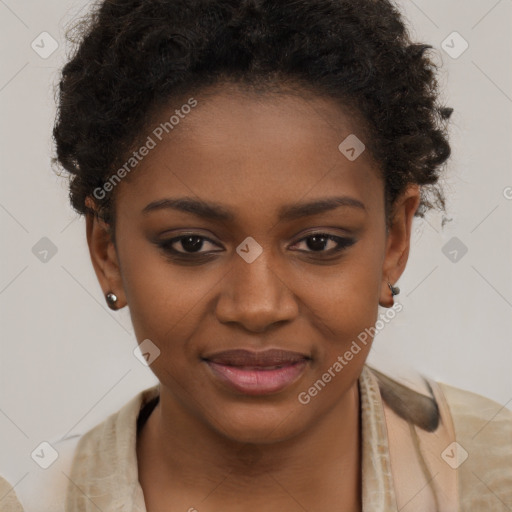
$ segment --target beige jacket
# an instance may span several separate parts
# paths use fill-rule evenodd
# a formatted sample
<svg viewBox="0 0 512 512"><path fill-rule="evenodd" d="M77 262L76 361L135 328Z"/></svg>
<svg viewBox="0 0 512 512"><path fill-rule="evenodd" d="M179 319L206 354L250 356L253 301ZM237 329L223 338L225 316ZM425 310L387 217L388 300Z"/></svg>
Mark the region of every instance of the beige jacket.
<svg viewBox="0 0 512 512"><path fill-rule="evenodd" d="M463 390L426 380L419 376L414 380L398 382L365 365L359 380L362 414L363 458L362 462L363 512L512 512L512 412L493 401ZM138 481L136 450L136 421L141 408L160 392L156 385L140 393L118 411L84 435L55 443L54 447L60 454L58 461L46 470L36 489L24 489L17 492L26 512L146 512L142 488ZM14 506L0 501L0 512L19 512Z"/></svg>
<svg viewBox="0 0 512 512"><path fill-rule="evenodd" d="M0 476L0 512L23 512L23 509L19 501L15 490L5 479Z"/></svg>

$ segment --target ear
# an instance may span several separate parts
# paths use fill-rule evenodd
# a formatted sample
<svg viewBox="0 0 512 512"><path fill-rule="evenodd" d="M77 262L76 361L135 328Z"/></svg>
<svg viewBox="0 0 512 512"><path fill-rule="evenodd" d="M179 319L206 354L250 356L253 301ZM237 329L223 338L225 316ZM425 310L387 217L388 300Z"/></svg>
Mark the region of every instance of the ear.
<svg viewBox="0 0 512 512"><path fill-rule="evenodd" d="M118 309L126 305L126 299L124 291L116 248L112 236L110 225L99 218L99 216L92 213L86 213L86 235L91 259L93 266L104 296L109 292L113 292L118 298L115 309ZM90 209L97 210L92 199L87 197L86 204Z"/></svg>
<svg viewBox="0 0 512 512"><path fill-rule="evenodd" d="M415 184L407 187L406 189L396 200L393 207L387 239L386 253L383 265L382 274L381 292L379 304L384 307L392 307L394 302L390 289L388 285L388 280L393 287L405 269L409 254L412 222L420 202L420 186Z"/></svg>

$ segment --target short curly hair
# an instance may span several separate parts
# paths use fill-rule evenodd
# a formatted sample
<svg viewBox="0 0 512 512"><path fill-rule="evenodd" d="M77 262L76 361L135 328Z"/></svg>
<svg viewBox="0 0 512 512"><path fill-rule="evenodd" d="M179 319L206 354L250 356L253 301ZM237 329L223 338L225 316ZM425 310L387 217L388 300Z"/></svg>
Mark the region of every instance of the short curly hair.
<svg viewBox="0 0 512 512"><path fill-rule="evenodd" d="M306 95L316 94L337 99L341 106L348 107L364 122L366 146L381 169L385 184L386 216L396 198L410 183L421 185L421 200L416 215L421 217L430 208L445 209L445 198L439 183L440 172L450 154L446 123L453 110L439 104L438 67L427 53L433 46L412 42L399 9L388 0L209 0L105 0L97 4L87 16L71 29L71 41L77 45L75 51L63 68L59 86L58 110L53 132L57 155L52 159L70 174L70 204L81 214L101 212L102 219L113 224L113 192L94 202L94 210L86 204L86 198L105 183L143 134L152 112L185 94L196 94L207 87L229 82L261 90L292 84Z"/></svg>

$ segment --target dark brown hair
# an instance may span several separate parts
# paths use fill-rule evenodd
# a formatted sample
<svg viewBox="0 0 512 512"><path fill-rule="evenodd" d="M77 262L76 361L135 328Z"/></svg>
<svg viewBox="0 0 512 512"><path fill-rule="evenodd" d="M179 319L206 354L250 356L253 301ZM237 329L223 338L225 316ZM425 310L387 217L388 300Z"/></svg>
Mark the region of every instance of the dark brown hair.
<svg viewBox="0 0 512 512"><path fill-rule="evenodd" d="M131 146L148 135L144 133L150 111L183 94L195 95L207 86L228 82L256 87L294 83L307 94L329 95L357 112L365 125L365 143L381 170L385 181L386 211L407 185L413 183L423 185L418 217L431 207L445 208L445 201L438 180L440 171L450 154L445 123L453 110L438 104L437 67L429 56L430 45L412 43L397 7L387 0L107 0L98 4L91 13L74 28L72 38L77 44L74 54L62 71L57 119L53 131L56 148L54 163L60 164L70 175L70 198L73 207L82 214L89 210L84 201L113 174ZM112 193L95 202L107 222L112 222Z"/></svg>

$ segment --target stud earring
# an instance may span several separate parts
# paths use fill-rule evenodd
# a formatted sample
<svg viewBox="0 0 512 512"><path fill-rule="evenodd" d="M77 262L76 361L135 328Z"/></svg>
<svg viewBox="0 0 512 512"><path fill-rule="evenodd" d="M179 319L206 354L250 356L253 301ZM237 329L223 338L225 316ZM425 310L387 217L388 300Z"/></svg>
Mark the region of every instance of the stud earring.
<svg viewBox="0 0 512 512"><path fill-rule="evenodd" d="M387 283L391 291L392 296L398 295L400 292L400 288L398 287L394 287L388 280L388 283Z"/></svg>
<svg viewBox="0 0 512 512"><path fill-rule="evenodd" d="M106 302L110 309L115 310L117 309L117 303L118 297L112 292L108 292L105 296Z"/></svg>

